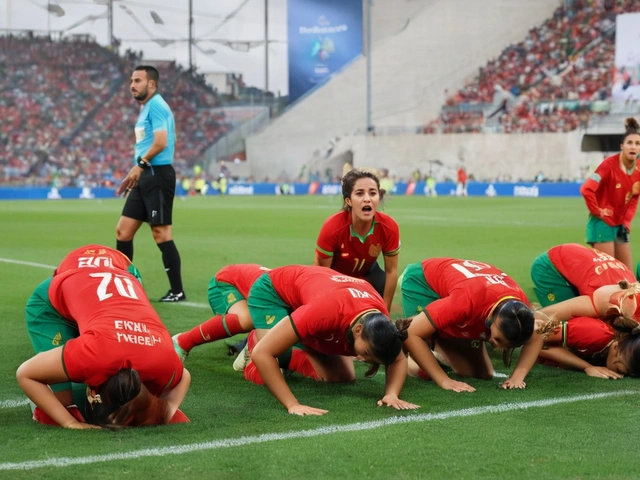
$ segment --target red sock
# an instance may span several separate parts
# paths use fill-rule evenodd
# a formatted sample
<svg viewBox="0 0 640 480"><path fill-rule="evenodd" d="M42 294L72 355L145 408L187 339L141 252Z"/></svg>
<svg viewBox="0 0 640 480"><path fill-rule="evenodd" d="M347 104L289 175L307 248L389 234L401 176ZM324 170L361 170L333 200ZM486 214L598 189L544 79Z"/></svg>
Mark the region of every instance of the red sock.
<svg viewBox="0 0 640 480"><path fill-rule="evenodd" d="M186 423L190 422L189 418L179 409L177 409L175 413L171 419L169 423L171 424L180 423Z"/></svg>
<svg viewBox="0 0 640 480"><path fill-rule="evenodd" d="M226 314L224 315L217 315L213 317L189 331L178 336L178 343L181 348L188 352L195 346L225 338L228 338L237 334L245 332L240 325L239 319L236 314Z"/></svg>
<svg viewBox="0 0 640 480"><path fill-rule="evenodd" d="M257 335L255 330L252 330L249 334L247 338L247 347L250 354L257 343Z"/></svg>
<svg viewBox="0 0 640 480"><path fill-rule="evenodd" d="M261 377L255 364L251 361L247 365L244 370L244 375L245 379L254 383L258 385L265 385Z"/></svg>
<svg viewBox="0 0 640 480"><path fill-rule="evenodd" d="M430 376L425 372L421 369L419 369L418 372L417 377L427 381L430 380Z"/></svg>
<svg viewBox="0 0 640 480"><path fill-rule="evenodd" d="M314 368L308 357L304 351L294 348L292 352L291 360L289 364L289 369L298 373L306 377L312 378L313 380L318 381L320 378Z"/></svg>

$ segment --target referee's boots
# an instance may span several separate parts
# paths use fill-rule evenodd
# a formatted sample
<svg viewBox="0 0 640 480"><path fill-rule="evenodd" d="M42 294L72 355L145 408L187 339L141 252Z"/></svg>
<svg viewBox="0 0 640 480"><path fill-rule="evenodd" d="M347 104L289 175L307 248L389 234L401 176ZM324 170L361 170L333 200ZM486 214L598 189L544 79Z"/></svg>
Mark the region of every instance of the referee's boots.
<svg viewBox="0 0 640 480"><path fill-rule="evenodd" d="M178 294L171 292L173 291L169 290L168 293L159 300L161 302L175 302L186 301L186 296L184 292L176 293Z"/></svg>

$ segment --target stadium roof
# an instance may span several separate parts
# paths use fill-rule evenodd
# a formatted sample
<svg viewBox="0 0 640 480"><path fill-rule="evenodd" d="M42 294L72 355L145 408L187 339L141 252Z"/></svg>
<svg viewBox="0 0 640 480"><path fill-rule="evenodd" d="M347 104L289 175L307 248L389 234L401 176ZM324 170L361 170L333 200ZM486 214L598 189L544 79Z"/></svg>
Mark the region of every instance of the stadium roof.
<svg viewBox="0 0 640 480"><path fill-rule="evenodd" d="M192 51L194 64L201 73L224 72L243 73L246 85L264 88L265 57L264 44L265 0L192 0L194 21L193 28L194 47ZM188 67L188 22L189 0L113 0L113 35L121 41L121 52L129 48L143 52L146 60L174 60ZM0 0L0 29L16 29L45 31L63 31L67 34L92 34L100 44L108 44L107 0ZM286 4L286 0L268 0L269 20L269 86L271 91L287 94Z"/></svg>

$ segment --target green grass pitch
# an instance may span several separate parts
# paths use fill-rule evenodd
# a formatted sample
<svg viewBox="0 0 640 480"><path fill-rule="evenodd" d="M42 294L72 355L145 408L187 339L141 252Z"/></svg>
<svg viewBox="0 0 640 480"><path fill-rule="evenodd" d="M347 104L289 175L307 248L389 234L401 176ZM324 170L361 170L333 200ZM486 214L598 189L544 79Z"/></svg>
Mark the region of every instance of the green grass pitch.
<svg viewBox="0 0 640 480"><path fill-rule="evenodd" d="M469 380L478 390L470 395L439 390L433 383L407 378L402 397L422 406L417 412L400 412L375 406L383 391L384 375L364 379L364 366L357 365L358 381L352 385L328 385L292 376L288 383L300 401L330 411L322 417L290 417L265 388L248 383L233 369L223 341L196 348L186 362L194 380L182 408L191 419L191 424L121 431L73 431L39 425L30 420L30 411L14 378L17 367L32 354L24 323L24 304L33 290L69 250L90 242L115 246L114 231L123 200L0 201L0 326L0 478L223 478L227 479L440 478L639 478L638 429L640 414L640 384L637 379L605 380L590 378L583 374L536 365L530 374L526 391L504 391L496 388L500 380ZM213 274L225 264L256 262L271 267L312 261L317 234L324 219L341 208L339 197L193 197L175 200L174 238L181 254L187 304L154 304L171 333L188 329L210 317L206 289ZM587 213L582 199L455 198L389 197L383 209L396 219L401 230L400 268L429 257L448 256L480 260L501 267L520 283L534 301L529 271L531 261L541 252L559 243L583 242ZM152 302L165 294L168 287L159 252L145 226L136 237L134 258ZM639 233L632 232L633 251L640 257ZM393 317L401 317L400 298L397 293ZM494 354L497 372L509 373Z"/></svg>

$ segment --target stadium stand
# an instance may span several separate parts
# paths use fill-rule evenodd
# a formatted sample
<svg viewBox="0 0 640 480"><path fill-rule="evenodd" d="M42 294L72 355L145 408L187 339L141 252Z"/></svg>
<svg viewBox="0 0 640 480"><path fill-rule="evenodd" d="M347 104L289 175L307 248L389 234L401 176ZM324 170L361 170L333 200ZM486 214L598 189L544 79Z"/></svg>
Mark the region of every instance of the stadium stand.
<svg viewBox="0 0 640 480"><path fill-rule="evenodd" d="M132 163L133 127L139 109L128 89L128 80L132 69L143 60L131 51L121 57L91 41L58 41L29 35L22 38L11 36L0 37L0 182L4 184L24 183L44 185L55 181L58 186L111 185L126 174ZM229 127L219 107L218 97L201 77L182 70L172 62L163 62L158 66L161 72L160 91L174 109L177 127L176 169L188 169L201 160L205 150L228 131Z"/></svg>

